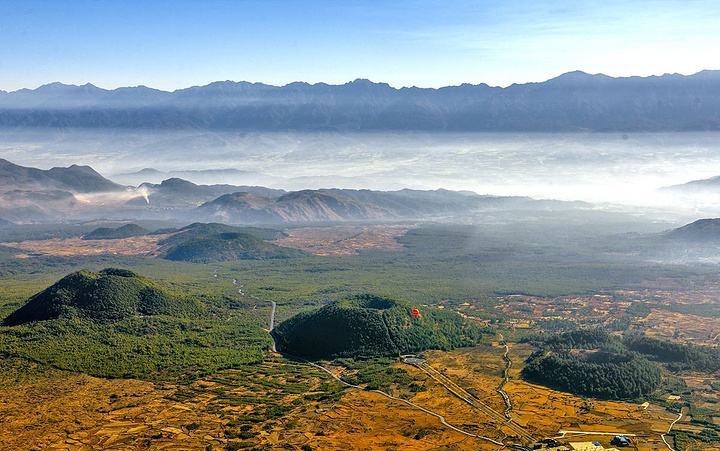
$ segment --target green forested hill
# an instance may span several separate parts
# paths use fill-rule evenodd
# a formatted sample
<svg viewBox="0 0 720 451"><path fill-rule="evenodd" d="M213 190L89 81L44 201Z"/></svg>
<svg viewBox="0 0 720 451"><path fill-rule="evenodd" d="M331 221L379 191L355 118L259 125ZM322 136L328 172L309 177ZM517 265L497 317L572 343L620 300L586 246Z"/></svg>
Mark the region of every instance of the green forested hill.
<svg viewBox="0 0 720 451"><path fill-rule="evenodd" d="M228 232L189 239L168 247L164 257L169 260L203 263L255 259L272 259L296 257L306 255L301 250L286 248L269 243L249 234L243 233Z"/></svg>
<svg viewBox="0 0 720 451"><path fill-rule="evenodd" d="M280 238L284 234L279 230L248 227L236 227L213 223L206 224L200 223L195 223L181 229L161 242L164 258L170 260L203 263L244 260L280 259L307 255L302 251L283 247L264 241Z"/></svg>
<svg viewBox="0 0 720 451"><path fill-rule="evenodd" d="M149 231L135 224L125 224L125 225L115 228L100 227L83 236L84 241L85 240L120 239L144 235L149 233Z"/></svg>
<svg viewBox="0 0 720 451"><path fill-rule="evenodd" d="M108 268L97 273L88 271L80 271L70 274L51 286L30 298L27 303L5 318L4 324L11 326L31 322L70 317L81 317L96 320L115 320L140 315L180 315L198 312L200 307L194 301L170 294L152 281L127 270Z"/></svg>
<svg viewBox="0 0 720 451"><path fill-rule="evenodd" d="M466 322L457 313L426 309L418 319L412 316L412 307L404 302L371 295L361 295L330 304L312 312L301 313L279 325L273 332L279 348L287 353L311 357L361 357L404 354L429 349L450 349L455 347L473 345L481 337L482 329Z"/></svg>
<svg viewBox="0 0 720 451"><path fill-rule="evenodd" d="M574 331L547 337L540 344L540 349L529 357L522 371L522 376L529 381L567 392L604 399L638 399L648 395L658 388L661 382L661 374L660 367L640 354L627 349L619 338L615 337L600 329L587 329Z"/></svg>

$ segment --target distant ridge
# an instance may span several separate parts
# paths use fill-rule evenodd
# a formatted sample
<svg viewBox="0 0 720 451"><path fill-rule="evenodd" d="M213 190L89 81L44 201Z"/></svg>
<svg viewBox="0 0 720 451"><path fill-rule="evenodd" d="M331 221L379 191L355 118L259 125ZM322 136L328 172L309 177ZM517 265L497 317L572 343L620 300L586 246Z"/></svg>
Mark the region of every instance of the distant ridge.
<svg viewBox="0 0 720 451"><path fill-rule="evenodd" d="M72 165L68 167L56 167L46 170L21 166L4 159L0 158L0 192L32 189L57 190L63 190L73 192L85 193L121 190L125 188L105 178L89 166Z"/></svg>
<svg viewBox="0 0 720 451"><path fill-rule="evenodd" d="M362 79L339 85L296 82L281 86L246 82L222 81L168 92L141 86L107 90L88 84L80 86L52 83L36 88L0 93L0 126L174 128L281 130L405 130L454 131L531 131L616 130L639 131L670 130L720 130L720 71L707 70L691 75L670 74L646 77L614 77L577 71L569 72L543 82L514 84L505 88L467 84L439 88L395 87Z"/></svg>
<svg viewBox="0 0 720 451"><path fill-rule="evenodd" d="M665 237L670 239L690 242L705 243L713 242L716 243L720 242L720 218L707 218L705 219L700 219L684 226L671 230L665 233Z"/></svg>

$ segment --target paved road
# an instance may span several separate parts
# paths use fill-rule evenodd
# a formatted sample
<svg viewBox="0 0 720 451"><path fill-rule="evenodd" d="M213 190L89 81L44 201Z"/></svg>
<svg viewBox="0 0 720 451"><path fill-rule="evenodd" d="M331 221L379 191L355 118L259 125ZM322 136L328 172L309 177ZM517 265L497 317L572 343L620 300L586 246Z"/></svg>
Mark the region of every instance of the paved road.
<svg viewBox="0 0 720 451"><path fill-rule="evenodd" d="M271 314L269 320L269 333L270 331L271 333L274 328L275 321L276 307L276 302L274 301L270 301L272 305ZM277 352L277 350L275 340L272 334L270 334L272 342L272 352Z"/></svg>
<svg viewBox="0 0 720 451"><path fill-rule="evenodd" d="M271 304L271 313L269 318L268 327L269 334L274 328L275 322L275 318L276 310L277 306L275 301L269 301ZM241 288L237 289L239 294L256 300L257 301L266 302L261 299L251 295L246 296L243 292L242 285L239 285ZM274 337L270 333L271 341L272 341L271 348L271 352L277 352L277 349ZM232 278L232 284L236 286L238 285L238 279ZM219 277L217 273L213 274L215 278Z"/></svg>
<svg viewBox="0 0 720 451"><path fill-rule="evenodd" d="M558 439L565 438L567 434L576 435L590 435L613 436L617 436L636 437L640 435L635 434L620 432L594 431L570 430L561 430L558 432L562 435L552 438Z"/></svg>

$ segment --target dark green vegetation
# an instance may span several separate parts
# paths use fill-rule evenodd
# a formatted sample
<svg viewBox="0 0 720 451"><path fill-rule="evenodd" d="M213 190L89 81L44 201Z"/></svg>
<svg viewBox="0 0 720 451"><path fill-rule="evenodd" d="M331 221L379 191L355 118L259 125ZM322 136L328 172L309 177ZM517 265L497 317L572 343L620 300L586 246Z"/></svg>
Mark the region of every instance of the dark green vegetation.
<svg viewBox="0 0 720 451"><path fill-rule="evenodd" d="M389 357L376 357L368 359L338 359L337 362L345 367L348 371L343 374L343 380L349 383L362 386L368 390L380 390L398 397L411 398L415 393L427 390L425 387L417 382L408 372L401 368L394 367L393 364L397 363L397 359Z"/></svg>
<svg viewBox="0 0 720 451"><path fill-rule="evenodd" d="M125 225L115 228L100 227L83 236L83 239L88 240L119 239L145 235L149 233L149 231L135 224L125 224Z"/></svg>
<svg viewBox="0 0 720 451"><path fill-rule="evenodd" d="M551 337L544 341L544 346L529 357L522 371L524 379L556 389L576 394L604 399L639 399L647 396L659 387L661 382L661 371L658 366L637 353L631 352L624 348L619 340L600 330L579 330Z"/></svg>
<svg viewBox="0 0 720 451"><path fill-rule="evenodd" d="M267 356L265 360L258 364L240 366L236 369L215 374L196 384L181 387L171 396L173 401L194 403L201 409L219 416L225 421L223 428L225 437L229 440L223 449L260 449L258 437L267 432L281 428L287 431L293 431L300 435L305 431L298 420L315 417L319 411L338 401L345 389L328 375L309 366L274 356Z"/></svg>
<svg viewBox="0 0 720 451"><path fill-rule="evenodd" d="M630 335L625 337L623 343L630 350L643 354L652 360L666 364L668 368L674 371L686 370L708 372L712 373L720 369L720 353L717 349L698 346L697 345L676 343L657 339L640 335Z"/></svg>
<svg viewBox="0 0 720 451"><path fill-rule="evenodd" d="M457 313L426 309L419 318L412 317L412 306L406 303L374 295L359 295L333 303L313 312L303 312L279 325L272 333L280 350L295 355L313 357L389 356L422 351L428 349L448 349L475 344L482 334L481 328L465 322Z"/></svg>
<svg viewBox="0 0 720 451"><path fill-rule="evenodd" d="M200 306L192 300L170 294L151 280L141 277L128 270L109 268L96 273L88 271L81 271L68 275L48 288L30 298L27 303L7 317L4 321L4 325L11 326L31 322L62 318L72 318L76 317L95 320L113 320L124 319L139 315L165 315L180 316L200 313Z"/></svg>
<svg viewBox="0 0 720 451"><path fill-rule="evenodd" d="M416 227L400 239L404 247L402 252L375 252L336 258L305 256L289 259L243 260L202 265L152 258L112 256L15 258L15 253L0 247L0 319L12 314L32 296L71 272L86 268L95 271L108 267L126 267L155 281L169 292L198 300L204 311L202 316L167 316L138 317L105 323L67 318L10 327L0 327L0 353L98 375L176 378L259 360L269 345L266 327L272 299L278 303L277 320L282 321L298 313L318 309L330 301L341 300L366 291L394 299L411 299L418 305L441 301L483 303L499 293L518 292L549 296L633 286L644 281L666 278L683 283L717 275L715 267L690 267L642 263L614 257L617 249L603 239L587 239L633 226L624 224L620 227L599 222L591 229L573 224L554 224L550 227L533 224L507 224L472 227L443 225ZM0 231L0 239L20 239L78 236L99 227L95 225L18 227ZM202 228L217 227L212 233L243 231L267 240L283 232L249 228L228 228L218 225L194 225L184 232L200 237ZM169 228L174 224L137 222L146 229ZM231 280L236 279L247 296L239 295ZM429 308L420 307L426 319ZM182 240L179 233L169 238Z"/></svg>
<svg viewBox="0 0 720 451"><path fill-rule="evenodd" d="M262 259L282 259L302 256L307 254L299 250L281 247L264 240L277 238L283 233L270 229L232 227L220 224L197 224L188 226L161 242L164 250L164 259L200 263Z"/></svg>
<svg viewBox="0 0 720 451"><path fill-rule="evenodd" d="M540 349L529 358L522 373L523 377L533 382L581 395L607 399L639 399L647 396L660 387L662 367L672 372L689 370L712 373L720 369L720 352L715 349L671 342L636 334L620 336L611 335L603 329L581 329L561 334L530 338Z"/></svg>
<svg viewBox="0 0 720 451"><path fill-rule="evenodd" d="M191 285L161 284L124 270L106 270L98 273L85 271L72 274L36 296L9 316L7 323L16 325L0 327L0 355L32 361L44 365L101 376L178 380L189 380L223 369L260 361L269 344L269 338L259 325L266 319L265 314L240 309L216 287L195 288ZM3 296L17 299L32 286L17 280L14 287L6 286Z"/></svg>
<svg viewBox="0 0 720 451"><path fill-rule="evenodd" d="M254 317L247 318L237 315L224 320L212 316L207 319L199 318L181 318L166 316L139 317L101 323L74 318L52 320L10 327L0 327L0 354L40 363L51 367L107 377L140 378L154 380L191 380L224 369L261 361L269 343L267 336L257 325Z"/></svg>

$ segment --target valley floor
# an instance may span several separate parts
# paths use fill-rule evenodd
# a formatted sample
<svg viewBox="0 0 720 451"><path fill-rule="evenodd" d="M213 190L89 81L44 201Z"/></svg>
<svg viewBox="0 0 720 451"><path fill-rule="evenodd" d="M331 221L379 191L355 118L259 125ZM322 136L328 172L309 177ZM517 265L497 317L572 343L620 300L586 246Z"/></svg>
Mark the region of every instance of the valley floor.
<svg viewBox="0 0 720 451"><path fill-rule="evenodd" d="M262 364L218 373L189 385L166 385L126 379L105 379L52 370L4 386L0 391L1 445L3 449L120 449L137 448L168 449L236 449L249 447L312 449L498 449L497 445L459 433L442 425L434 416L374 392L344 388L336 381L317 369L270 354ZM512 367L505 388L513 404L512 418L536 439L562 435L562 431L587 431L586 436L570 432L565 439L571 441L599 440L607 446L612 436L592 433L620 433L633 435L638 450L667 449L659 437L676 417L662 407L652 404L647 408L631 403L590 400L527 383L519 379L519 370ZM504 409L503 399L495 390L502 378L504 348L497 343L449 352L432 351L424 355L430 365L499 413ZM413 366L397 362L422 389L411 396L412 402L444 416L447 422L463 430L501 440L508 440L505 429L481 412L464 402L435 380ZM509 358L521 362L532 351L526 345L511 345ZM400 396L407 395L406 387L391 386L388 390ZM8 367L4 379L11 378L13 369Z"/></svg>

